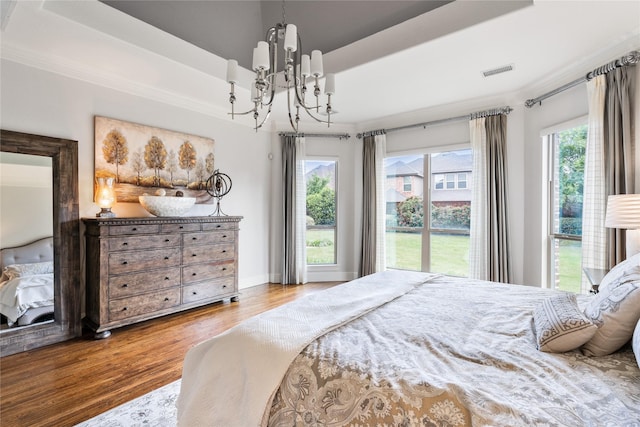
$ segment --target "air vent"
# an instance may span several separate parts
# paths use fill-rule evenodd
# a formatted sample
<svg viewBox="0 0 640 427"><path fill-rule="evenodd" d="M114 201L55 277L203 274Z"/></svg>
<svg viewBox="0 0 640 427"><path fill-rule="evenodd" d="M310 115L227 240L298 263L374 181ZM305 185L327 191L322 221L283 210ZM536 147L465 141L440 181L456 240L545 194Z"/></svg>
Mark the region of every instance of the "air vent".
<svg viewBox="0 0 640 427"><path fill-rule="evenodd" d="M483 71L482 73L484 77L487 77L506 72L511 71L514 69L513 65L506 65L501 67L489 70Z"/></svg>

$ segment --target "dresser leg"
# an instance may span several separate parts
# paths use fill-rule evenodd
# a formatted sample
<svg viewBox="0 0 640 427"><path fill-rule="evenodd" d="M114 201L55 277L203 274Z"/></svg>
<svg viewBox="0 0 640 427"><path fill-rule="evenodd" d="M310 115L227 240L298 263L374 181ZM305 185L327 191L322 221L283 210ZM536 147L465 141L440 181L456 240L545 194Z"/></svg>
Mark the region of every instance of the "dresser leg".
<svg viewBox="0 0 640 427"><path fill-rule="evenodd" d="M239 300L239 296L233 296L235 297L231 297L230 300L232 302L238 302Z"/></svg>
<svg viewBox="0 0 640 427"><path fill-rule="evenodd" d="M111 331L107 330L100 332L96 332L94 335L94 339L97 340L104 339L108 338L111 334Z"/></svg>

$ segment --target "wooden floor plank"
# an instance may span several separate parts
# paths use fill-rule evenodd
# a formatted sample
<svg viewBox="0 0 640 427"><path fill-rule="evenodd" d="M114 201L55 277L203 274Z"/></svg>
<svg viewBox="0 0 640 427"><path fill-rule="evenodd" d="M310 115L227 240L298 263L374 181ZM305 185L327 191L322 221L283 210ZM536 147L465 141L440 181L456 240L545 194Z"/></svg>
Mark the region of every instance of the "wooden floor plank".
<svg viewBox="0 0 640 427"><path fill-rule="evenodd" d="M337 281L293 286L267 284L241 290L240 302L222 302L113 330L110 338L102 340L93 340L89 330L80 338L30 351L0 358L0 425L15 427L57 426L61 427L74 425L180 378L184 356L191 347L232 327L250 317L308 294L334 286Z"/></svg>

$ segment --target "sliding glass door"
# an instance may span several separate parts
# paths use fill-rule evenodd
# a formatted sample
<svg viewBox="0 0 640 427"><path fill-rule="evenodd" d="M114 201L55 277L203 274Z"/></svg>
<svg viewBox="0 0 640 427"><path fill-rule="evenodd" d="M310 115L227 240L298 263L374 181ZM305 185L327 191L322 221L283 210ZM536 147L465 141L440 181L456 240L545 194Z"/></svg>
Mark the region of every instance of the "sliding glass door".
<svg viewBox="0 0 640 427"><path fill-rule="evenodd" d="M386 240L387 266L389 268L436 272L460 276L468 276L469 233L472 167L471 149L406 156L392 157L385 159Z"/></svg>

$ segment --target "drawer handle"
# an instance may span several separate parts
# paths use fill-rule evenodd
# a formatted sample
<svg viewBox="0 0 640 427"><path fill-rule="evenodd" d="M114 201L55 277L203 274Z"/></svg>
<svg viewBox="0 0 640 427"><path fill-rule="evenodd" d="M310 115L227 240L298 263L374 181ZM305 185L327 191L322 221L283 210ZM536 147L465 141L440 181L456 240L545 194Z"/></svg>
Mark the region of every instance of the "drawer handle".
<svg viewBox="0 0 640 427"><path fill-rule="evenodd" d="M197 240L197 237L192 237L192 239L193 241Z"/></svg>
<svg viewBox="0 0 640 427"><path fill-rule="evenodd" d="M221 236L224 238L225 238L228 236L226 235Z"/></svg>
<svg viewBox="0 0 640 427"><path fill-rule="evenodd" d="M226 253L227 251L226 250L222 250L222 253Z"/></svg>
<svg viewBox="0 0 640 427"><path fill-rule="evenodd" d="M128 246L128 242L124 242L123 245L124 246Z"/></svg>
<svg viewBox="0 0 640 427"><path fill-rule="evenodd" d="M195 291L192 292L193 295L197 295L197 292Z"/></svg>
<svg viewBox="0 0 640 427"><path fill-rule="evenodd" d="M222 289L223 287L223 289L227 287L227 285L223 285Z"/></svg>
<svg viewBox="0 0 640 427"><path fill-rule="evenodd" d="M198 255L196 254L192 254L192 257L196 257Z"/></svg>
<svg viewBox="0 0 640 427"><path fill-rule="evenodd" d="M137 231L137 227L133 227L132 230L133 231Z"/></svg>
<svg viewBox="0 0 640 427"><path fill-rule="evenodd" d="M215 226L217 227L215 228L221 228L221 225L219 224Z"/></svg>
<svg viewBox="0 0 640 427"><path fill-rule="evenodd" d="M170 280L169 277L165 277L164 280Z"/></svg>
<svg viewBox="0 0 640 427"><path fill-rule="evenodd" d="M194 271L194 273L192 273L192 276L196 276L197 275Z"/></svg>
<svg viewBox="0 0 640 427"><path fill-rule="evenodd" d="M180 229L184 229L184 226L180 225L179 228Z"/></svg>
<svg viewBox="0 0 640 427"><path fill-rule="evenodd" d="M127 309L127 307L123 307L122 311L126 311Z"/></svg>
<svg viewBox="0 0 640 427"><path fill-rule="evenodd" d="M169 298L167 297L165 297L164 301L169 301Z"/></svg>
<svg viewBox="0 0 640 427"><path fill-rule="evenodd" d="M164 259L167 260L169 259L169 256L165 256Z"/></svg>
<svg viewBox="0 0 640 427"><path fill-rule="evenodd" d="M170 242L170 239L165 239L165 242Z"/></svg>
<svg viewBox="0 0 640 427"><path fill-rule="evenodd" d="M224 267L223 266L222 271L226 271L227 269L228 268Z"/></svg>
<svg viewBox="0 0 640 427"><path fill-rule="evenodd" d="M128 261L124 261L123 260L122 265L127 265L128 263Z"/></svg>
<svg viewBox="0 0 640 427"><path fill-rule="evenodd" d="M125 288L129 287L128 286L128 284L124 284L120 287Z"/></svg>

